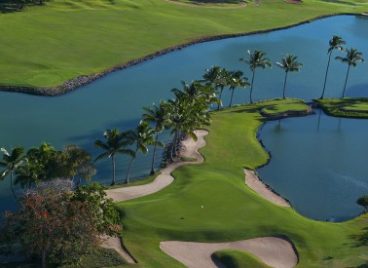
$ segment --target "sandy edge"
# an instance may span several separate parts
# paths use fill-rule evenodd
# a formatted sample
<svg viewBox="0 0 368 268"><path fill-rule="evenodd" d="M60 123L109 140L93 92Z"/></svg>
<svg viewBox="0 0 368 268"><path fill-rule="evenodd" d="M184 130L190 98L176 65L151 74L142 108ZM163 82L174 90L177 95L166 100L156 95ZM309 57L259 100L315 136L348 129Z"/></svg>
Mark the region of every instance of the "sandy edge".
<svg viewBox="0 0 368 268"><path fill-rule="evenodd" d="M244 169L245 179L245 184L254 191L264 198L273 203L280 206L285 207L291 207L290 203L279 195L270 189L270 187L263 183L258 176L255 171L248 169Z"/></svg>
<svg viewBox="0 0 368 268"><path fill-rule="evenodd" d="M208 133L208 131L202 130L196 130L195 133L199 139L196 142L191 138L187 138L182 142L183 150L179 156L196 159L193 161L181 161L175 162L162 169L153 182L147 184L136 186L118 188L114 189L106 190L107 196L115 201L124 201L155 193L170 185L174 180L171 174L174 170L181 166L189 164L201 164L204 160L203 156L197 151L201 148L204 147L206 143L204 138ZM113 249L127 262L131 264L137 263L123 246L119 237L104 236L102 239L102 247L106 248Z"/></svg>
<svg viewBox="0 0 368 268"><path fill-rule="evenodd" d="M202 243L192 242L170 241L165 241L160 243L160 249L164 252L182 263L189 268L215 268L219 267L213 262L211 256L216 251L227 249L232 249L246 251L257 257L269 266L277 268L291 268L296 266L298 262L298 257L292 244L288 241L284 239L275 237L262 237L251 239L232 242L218 243Z"/></svg>

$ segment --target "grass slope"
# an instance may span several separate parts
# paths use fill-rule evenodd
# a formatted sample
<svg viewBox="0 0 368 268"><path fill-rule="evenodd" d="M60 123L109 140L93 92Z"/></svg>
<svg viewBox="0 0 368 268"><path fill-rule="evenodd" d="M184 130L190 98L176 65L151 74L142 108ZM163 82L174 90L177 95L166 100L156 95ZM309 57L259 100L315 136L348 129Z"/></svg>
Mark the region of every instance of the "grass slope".
<svg viewBox="0 0 368 268"><path fill-rule="evenodd" d="M265 163L269 157L256 138L256 133L264 119L260 114L260 109L268 106L283 105L288 101L279 100L234 108L215 113L207 140L208 144L201 151L205 158L205 163L195 166L185 166L174 172L175 181L167 188L155 194L127 202L117 203L126 216L123 221L125 244L139 261L141 267L184 267L179 263L159 250L159 242L166 240L201 241L232 241L263 236L286 236L292 240L298 251L300 258L299 267L354 267L368 260L367 247L360 244L359 237L363 234L368 218L364 216L345 223L333 223L313 221L300 215L292 209L279 207L265 200L245 186L244 181L243 166L255 168Z"/></svg>
<svg viewBox="0 0 368 268"><path fill-rule="evenodd" d="M368 118L368 98L346 98L342 99L324 99L320 100L320 99L315 100L316 103L320 105L323 110L328 114L332 116L340 117L361 118Z"/></svg>
<svg viewBox="0 0 368 268"><path fill-rule="evenodd" d="M333 3L321 0L306 0L300 5L288 4L281 0L263 0L259 8L250 2L247 6L232 5L228 7L188 5L179 4L164 0L58 0L52 0L44 6L29 7L20 12L0 14L0 85L44 87L53 87L78 76L101 72L109 68L166 48L207 36L241 33L289 25L327 14L345 12L360 12L368 10L368 3L356 0L347 0L341 3Z"/></svg>
<svg viewBox="0 0 368 268"><path fill-rule="evenodd" d="M271 267L265 264L260 260L252 255L242 251L234 250L221 250L223 251L218 251L213 254L212 257L215 262L223 266L220 267L229 268L269 268Z"/></svg>

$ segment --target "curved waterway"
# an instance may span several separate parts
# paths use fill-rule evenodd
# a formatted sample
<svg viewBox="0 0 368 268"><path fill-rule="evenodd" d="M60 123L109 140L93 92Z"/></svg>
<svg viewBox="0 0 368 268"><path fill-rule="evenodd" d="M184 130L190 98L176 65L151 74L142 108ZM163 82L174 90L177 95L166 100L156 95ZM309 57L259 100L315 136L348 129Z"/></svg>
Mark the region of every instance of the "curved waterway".
<svg viewBox="0 0 368 268"><path fill-rule="evenodd" d="M64 96L50 98L13 93L0 92L0 146L10 147L18 145L29 147L38 145L42 142L48 142L59 148L66 144L79 144L95 155L99 152L92 145L97 138L101 138L104 129L116 127L125 130L135 126L140 118L143 106L147 106L172 97L171 88L180 86L180 80L189 81L200 78L206 68L217 64L233 70L241 69L250 77L249 68L239 61L239 57L245 57L247 50L261 49L267 52L270 59L275 62L286 53L295 53L305 65L301 73L289 75L287 96L309 99L319 96L321 88L327 57L326 51L329 38L335 34L343 36L348 42L348 46L353 46L368 55L368 18L353 16L340 16L323 19L285 30L208 42L192 46L157 58L121 71L115 72L93 83ZM269 70L261 70L257 73L254 96L256 100L281 96L283 73L277 66ZM366 89L368 82L366 75L368 68L363 65L352 71L347 96L368 96ZM341 93L346 66L333 61L326 96L339 96ZM134 165L132 175L137 178L149 173L150 160L149 156L139 158ZM7 181L0 184L0 210L11 207L13 203ZM110 164L108 160L99 163L98 170L95 180L109 183L111 175ZM127 164L127 158L118 158L118 179L122 182ZM248 91L240 90L235 93L235 103L248 102ZM224 92L224 104L229 102L229 92Z"/></svg>
<svg viewBox="0 0 368 268"><path fill-rule="evenodd" d="M368 120L358 119L337 118L328 116L317 109L316 114L304 117L290 118L265 123L260 132L260 137L266 149L270 151L272 157L269 163L258 170L260 177L278 193L288 199L296 210L305 216L319 220L340 221L350 219L360 214L363 209L356 204L357 197L368 194L368 171L367 158L368 142L367 138L368 128Z"/></svg>

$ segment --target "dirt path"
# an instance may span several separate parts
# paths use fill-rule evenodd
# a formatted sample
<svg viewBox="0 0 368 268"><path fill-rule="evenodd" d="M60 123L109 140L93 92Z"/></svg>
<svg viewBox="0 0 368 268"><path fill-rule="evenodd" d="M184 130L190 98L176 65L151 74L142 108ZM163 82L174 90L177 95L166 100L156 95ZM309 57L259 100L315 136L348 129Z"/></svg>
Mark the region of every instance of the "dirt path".
<svg viewBox="0 0 368 268"><path fill-rule="evenodd" d="M220 243L201 243L191 242L169 241L161 242L160 247L164 252L182 263L189 268L217 268L217 267L210 257L213 253L220 250L229 249L243 250L248 252L259 258L261 260L266 264L272 267L279 268L290 268L295 267L298 262L298 258L290 242L280 238L272 237L261 237L263 238L258 238L232 242Z"/></svg>

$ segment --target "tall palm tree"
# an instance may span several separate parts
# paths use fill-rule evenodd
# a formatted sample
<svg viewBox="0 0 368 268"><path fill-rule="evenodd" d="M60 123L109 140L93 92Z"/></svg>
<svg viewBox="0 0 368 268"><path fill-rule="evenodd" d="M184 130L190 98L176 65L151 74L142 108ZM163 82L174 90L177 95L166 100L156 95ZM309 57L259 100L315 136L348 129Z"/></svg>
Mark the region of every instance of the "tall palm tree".
<svg viewBox="0 0 368 268"><path fill-rule="evenodd" d="M136 158L138 152L142 152L143 154L147 154L149 150L148 147L156 143L155 138L155 133L154 129L150 127L149 123L143 120L139 122L139 123L135 130L132 130L127 133L129 139L131 144L135 144L135 148L130 155L131 155L131 159L129 163L125 182L128 184L130 180L130 171L133 163Z"/></svg>
<svg viewBox="0 0 368 268"><path fill-rule="evenodd" d="M249 49L248 52L248 58L246 59L241 58L240 61L243 61L248 64L250 69L252 73L251 86L249 100L250 98L250 103L253 103L252 95L254 86L255 75L256 71L257 68L261 68L264 69L268 67L271 67L272 65L271 61L267 58L266 57L266 53L262 51L256 50L252 53Z"/></svg>
<svg viewBox="0 0 368 268"><path fill-rule="evenodd" d="M132 143L127 132L121 132L117 129L113 129L111 130L109 129L104 132L105 141L100 140L96 140L95 146L104 150L105 151L96 157L95 161L105 158L111 158L112 162L112 167L113 173L111 185L114 185L116 182L116 154L122 154L133 155L133 151L126 147Z"/></svg>
<svg viewBox="0 0 368 268"><path fill-rule="evenodd" d="M352 48L346 50L346 56L344 57L338 56L334 59L336 59L348 65L347 71L344 84L342 95L342 98L344 98L348 80L351 68L351 67L355 67L359 64L358 63L364 62L363 54L356 49Z"/></svg>
<svg viewBox="0 0 368 268"><path fill-rule="evenodd" d="M299 62L297 60L297 56L291 54L287 54L286 56L282 58L281 62L277 62L276 64L285 71L284 83L283 88L283 99L285 99L285 93L287 81L288 73L291 72L299 72L303 65Z"/></svg>
<svg viewBox="0 0 368 268"><path fill-rule="evenodd" d="M229 104L229 107L233 106L232 105L234 92L236 88L244 88L250 85L248 81L248 78L244 77L243 76L243 72L239 71L234 71L229 73L229 82L228 80L229 89L231 92L231 96Z"/></svg>
<svg viewBox="0 0 368 268"><path fill-rule="evenodd" d="M14 197L16 198L16 196L13 185L14 174L24 162L25 161L24 148L22 147L15 147L10 153L4 148L0 149L3 154L3 157L1 161L0 159L0 167L4 168L0 175L0 179L2 180L9 175L10 175L10 187Z"/></svg>
<svg viewBox="0 0 368 268"><path fill-rule="evenodd" d="M215 66L205 71L207 72L203 75L204 80L209 84L213 86L218 92L219 97L218 98L219 100L217 109L219 110L221 105L221 100L223 91L226 86L227 86L229 78L229 72L225 69L218 66Z"/></svg>
<svg viewBox="0 0 368 268"><path fill-rule="evenodd" d="M159 135L168 125L170 116L168 112L168 103L166 102L160 102L159 106L154 104L152 107L145 107L143 108L145 112L143 115L143 120L144 120L150 123L154 124L155 140L153 151L151 166L151 170L150 174L153 175L155 172L154 168L156 153L157 146L163 146L163 145L159 140Z"/></svg>
<svg viewBox="0 0 368 268"><path fill-rule="evenodd" d="M334 51L336 50L341 51L343 50L343 46L346 42L340 37L335 35L332 38L329 42L328 57L328 61L326 70L325 75L322 93L320 99L323 99L324 97L327 81L328 74L330 65L331 57Z"/></svg>

